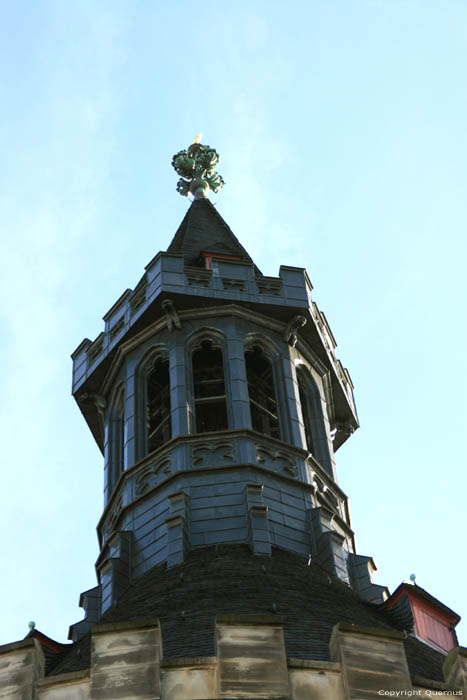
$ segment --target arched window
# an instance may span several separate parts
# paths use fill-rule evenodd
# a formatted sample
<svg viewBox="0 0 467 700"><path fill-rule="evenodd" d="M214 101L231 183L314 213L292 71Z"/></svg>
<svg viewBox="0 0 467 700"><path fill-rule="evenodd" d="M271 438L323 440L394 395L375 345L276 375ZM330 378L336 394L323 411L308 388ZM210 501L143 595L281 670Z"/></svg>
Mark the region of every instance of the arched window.
<svg viewBox="0 0 467 700"><path fill-rule="evenodd" d="M257 431L275 438L280 438L279 422L273 368L270 360L260 346L255 346L245 351L245 360L252 427Z"/></svg>
<svg viewBox="0 0 467 700"><path fill-rule="evenodd" d="M192 358L195 417L195 429L197 433L226 430L228 429L228 422L223 358L222 351L219 347L215 347L212 340L203 340L199 347L193 351Z"/></svg>
<svg viewBox="0 0 467 700"><path fill-rule="evenodd" d="M303 367L297 367L297 377L300 402L306 441L306 446L308 450L319 463L328 471L331 469L331 465L329 447L324 421L320 392L310 372Z"/></svg>
<svg viewBox="0 0 467 700"><path fill-rule="evenodd" d="M307 449L314 456L316 456L313 440L312 417L310 402L310 398L308 394L308 388L306 385L303 375L303 371L297 370L297 377L300 402L301 406Z"/></svg>
<svg viewBox="0 0 467 700"><path fill-rule="evenodd" d="M113 490L124 468L124 393L123 388L119 389L111 405L110 416L110 453L109 476L109 495Z"/></svg>
<svg viewBox="0 0 467 700"><path fill-rule="evenodd" d="M168 357L157 356L149 366L146 376L145 406L146 422L146 451L151 452L157 449L171 438L171 418L170 395L170 378Z"/></svg>

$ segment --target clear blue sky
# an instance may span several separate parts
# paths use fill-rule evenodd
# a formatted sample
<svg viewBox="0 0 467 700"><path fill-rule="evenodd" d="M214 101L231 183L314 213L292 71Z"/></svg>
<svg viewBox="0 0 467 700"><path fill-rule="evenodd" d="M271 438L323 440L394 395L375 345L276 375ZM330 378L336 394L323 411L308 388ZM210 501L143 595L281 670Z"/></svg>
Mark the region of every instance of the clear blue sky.
<svg viewBox="0 0 467 700"><path fill-rule="evenodd" d="M228 185L212 200L264 273L275 276L281 263L306 267L314 285L314 299L327 316L338 342L338 355L353 377L361 428L336 455L340 484L348 492L359 553L374 556L379 569L376 581L393 589L415 571L418 583L462 615L467 615L465 598L466 406L466 321L467 4L462 0L340 0L171 3L158 0L81 0L77 2L3 2L0 35L0 214L2 263L1 347L1 505L0 644L24 637L30 619L47 635L64 642L69 625L82 617L78 593L95 585L94 563L98 553L95 529L102 507L102 458L71 396L71 353L85 336L94 339L103 327L102 316L127 287L134 287L154 253L168 245L189 203L175 192L177 178L169 163L173 153L187 146L198 132L221 153L220 171Z"/></svg>

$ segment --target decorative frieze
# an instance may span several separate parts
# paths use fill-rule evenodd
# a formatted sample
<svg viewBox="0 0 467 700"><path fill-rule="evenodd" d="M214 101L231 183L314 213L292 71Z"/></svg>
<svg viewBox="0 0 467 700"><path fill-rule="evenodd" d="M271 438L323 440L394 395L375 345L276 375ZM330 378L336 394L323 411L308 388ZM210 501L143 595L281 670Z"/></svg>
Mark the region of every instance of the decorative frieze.
<svg viewBox="0 0 467 700"><path fill-rule="evenodd" d="M276 470L279 468L283 470L290 475L294 477L298 477L298 470L296 460L289 454L284 451L275 449L269 446L258 443L256 445L256 461L260 464Z"/></svg>
<svg viewBox="0 0 467 700"><path fill-rule="evenodd" d="M228 462L232 462L234 457L233 450L233 443L229 440L223 440L215 439L213 440L206 440L200 443L194 444L192 450L193 460L193 466L196 466L208 464L216 464Z"/></svg>
<svg viewBox="0 0 467 700"><path fill-rule="evenodd" d="M117 526L119 522L123 507L123 496L120 493L120 497L116 498L108 515L106 521L104 529L108 538L112 533L113 533Z"/></svg>
<svg viewBox="0 0 467 700"><path fill-rule="evenodd" d="M141 496L166 477L171 474L171 455L166 453L164 456L149 463L139 472L137 474L135 481L135 490L136 496Z"/></svg>

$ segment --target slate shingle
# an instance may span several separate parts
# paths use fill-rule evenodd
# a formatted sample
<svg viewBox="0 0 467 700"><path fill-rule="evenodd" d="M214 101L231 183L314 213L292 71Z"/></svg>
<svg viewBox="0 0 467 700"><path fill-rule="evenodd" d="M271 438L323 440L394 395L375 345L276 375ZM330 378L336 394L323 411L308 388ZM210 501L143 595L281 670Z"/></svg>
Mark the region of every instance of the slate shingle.
<svg viewBox="0 0 467 700"><path fill-rule="evenodd" d="M166 252L171 253L182 253L188 266L196 266L199 262L200 251L237 256L241 256L243 260L252 263L252 259L213 205L208 199L199 199L193 201L169 246ZM256 272L261 274L259 270L255 267Z"/></svg>
<svg viewBox="0 0 467 700"><path fill-rule="evenodd" d="M284 633L287 657L330 661L329 642L333 627L338 622L352 623L364 627L395 629L390 617L376 606L366 602L347 585L331 577L314 562L309 567L305 559L288 551L275 548L271 557L253 556L246 545L224 545L193 550L183 565L174 568L156 567L132 583L117 605L103 617L102 622L132 621L157 617L161 625L164 657L215 656L215 616L222 614L272 614L274 606L278 615L285 616ZM410 636L406 641L407 657L411 673L435 680L442 680L442 664L445 657ZM87 668L90 663L90 635L82 640L50 671L53 675Z"/></svg>

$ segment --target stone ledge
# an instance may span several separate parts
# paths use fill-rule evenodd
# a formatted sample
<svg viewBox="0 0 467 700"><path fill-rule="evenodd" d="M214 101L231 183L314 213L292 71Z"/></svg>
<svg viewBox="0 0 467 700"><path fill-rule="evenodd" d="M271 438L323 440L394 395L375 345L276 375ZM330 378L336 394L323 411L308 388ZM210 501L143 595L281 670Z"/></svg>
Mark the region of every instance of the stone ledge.
<svg viewBox="0 0 467 700"><path fill-rule="evenodd" d="M155 628L153 627L159 628L159 622L157 618L148 618L150 619L145 619L126 622L106 623L98 624L93 626L92 631L92 635L100 634L104 634L122 631L143 629L150 627Z"/></svg>
<svg viewBox="0 0 467 700"><path fill-rule="evenodd" d="M4 645L0 645L0 654L10 653L10 652L19 650L34 646L34 637L29 637L23 640L14 642Z"/></svg>
<svg viewBox="0 0 467 700"><path fill-rule="evenodd" d="M64 683L72 683L77 681L90 679L90 669L88 669L49 676L46 677L37 681L37 686L43 687L50 686L55 684Z"/></svg>
<svg viewBox="0 0 467 700"><path fill-rule="evenodd" d="M217 656L201 656L199 657L177 657L165 659L160 664L161 668L195 667L193 666L202 667L210 666L214 667L217 666L218 661Z"/></svg>
<svg viewBox="0 0 467 700"><path fill-rule="evenodd" d="M287 664L288 668L294 668L307 669L328 672L335 672L340 674L342 669L340 663L307 659L303 659L291 657L292 658L287 658Z"/></svg>
<svg viewBox="0 0 467 700"><path fill-rule="evenodd" d="M392 639L397 640L402 640L406 638L404 632L389 629L381 628L363 627L355 624L338 622L334 627L331 636L331 645L338 633L349 633L360 634L366 636L372 636Z"/></svg>

